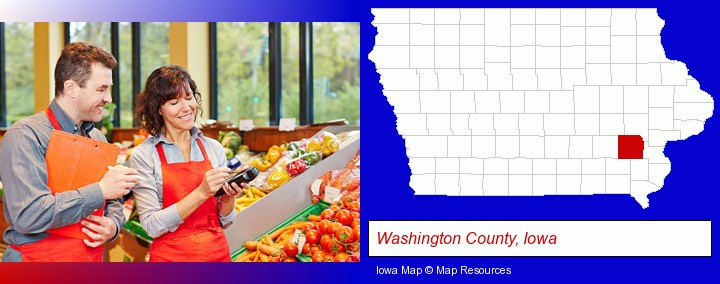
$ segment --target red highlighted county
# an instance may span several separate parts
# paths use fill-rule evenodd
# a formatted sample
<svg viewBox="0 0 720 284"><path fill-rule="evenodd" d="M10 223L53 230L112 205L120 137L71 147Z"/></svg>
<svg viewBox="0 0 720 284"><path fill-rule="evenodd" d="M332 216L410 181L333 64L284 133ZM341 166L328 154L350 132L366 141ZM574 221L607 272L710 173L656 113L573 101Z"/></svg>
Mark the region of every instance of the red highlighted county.
<svg viewBox="0 0 720 284"><path fill-rule="evenodd" d="M618 135L618 159L643 159L644 141L640 135Z"/></svg>

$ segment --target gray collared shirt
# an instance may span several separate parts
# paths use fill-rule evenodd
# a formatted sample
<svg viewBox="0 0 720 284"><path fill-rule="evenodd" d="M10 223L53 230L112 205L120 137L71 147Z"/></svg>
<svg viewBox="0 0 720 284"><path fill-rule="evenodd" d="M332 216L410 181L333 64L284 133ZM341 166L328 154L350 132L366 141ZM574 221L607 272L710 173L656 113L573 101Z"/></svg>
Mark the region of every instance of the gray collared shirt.
<svg viewBox="0 0 720 284"><path fill-rule="evenodd" d="M161 142L168 164L185 162L181 149L162 134L158 136L151 136L133 150L130 162L131 167L137 169L141 178L139 185L134 188L133 192L141 224L150 237L156 238L168 232L174 232L183 222L177 210L176 203L163 209L163 181L161 163L156 147ZM190 131L192 141L190 155L190 161L204 161L203 156L196 139L199 137L202 142L213 168L226 167L227 161L224 149L220 143L216 140L205 137L199 129L193 127ZM226 225L235 219L236 214L233 209L229 215L220 217L221 224Z"/></svg>
<svg viewBox="0 0 720 284"><path fill-rule="evenodd" d="M4 185L3 208L6 220L11 225L4 233L4 239L8 244L17 245L36 242L48 236L47 230L73 224L90 215L93 211L102 207L104 201L99 184L94 183L87 186L53 195L47 185L47 174L45 155L53 127L45 113L38 113L17 122L10 127L0 143L0 180ZM84 122L78 126L53 99L50 106L63 131L92 138L96 140L106 142L104 135L89 122ZM111 218L119 230L124 224L125 220L120 199L107 200L105 208L105 216ZM20 254L10 248L3 257L3 261L20 261Z"/></svg>

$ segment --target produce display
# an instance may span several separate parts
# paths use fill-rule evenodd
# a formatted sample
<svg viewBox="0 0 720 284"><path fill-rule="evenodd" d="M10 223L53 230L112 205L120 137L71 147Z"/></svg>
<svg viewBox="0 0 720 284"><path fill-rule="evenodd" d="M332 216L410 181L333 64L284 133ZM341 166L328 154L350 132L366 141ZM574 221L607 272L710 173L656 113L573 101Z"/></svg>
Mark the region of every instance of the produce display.
<svg viewBox="0 0 720 284"><path fill-rule="evenodd" d="M244 248L233 260L237 262L292 262L296 261L307 262L348 262L359 261L360 237L360 157L359 153L347 164L344 169L328 172L319 180L323 185L323 190L327 192L330 187L339 189L333 202L320 201L320 196L314 196L312 205L277 228L255 240L246 241Z"/></svg>
<svg viewBox="0 0 720 284"><path fill-rule="evenodd" d="M235 209L238 213L251 205L266 195L263 191L261 191L255 187L250 187L243 190L244 195L240 197L235 199Z"/></svg>
<svg viewBox="0 0 720 284"><path fill-rule="evenodd" d="M223 147L225 151L227 160L231 159L241 152L249 152L247 145L242 145L242 137L237 133L233 131L219 131L218 139Z"/></svg>
<svg viewBox="0 0 720 284"><path fill-rule="evenodd" d="M360 222L359 201L348 197L341 202L339 201L332 204L322 203L311 206L305 211L315 211L316 214L303 214L304 218L293 218L306 220L289 222L253 241L246 241L244 249L233 258L235 262L336 262L358 262L360 255Z"/></svg>
<svg viewBox="0 0 720 284"><path fill-rule="evenodd" d="M313 197L313 203L317 203L319 200L323 200L327 202L332 202L340 200L347 195L354 195L359 192L360 186L360 154L358 153L354 159L350 161L344 169L334 171L330 171L326 173L321 177L313 182L310 188L311 193Z"/></svg>
<svg viewBox="0 0 720 284"><path fill-rule="evenodd" d="M344 146L348 145L347 141L354 141L359 139L359 131L354 131L339 133L341 139L336 135L326 131L323 131L314 137L277 145L271 146L265 154L251 160L249 165L256 167L261 173L257 178L250 183L250 186L259 190L267 194L278 188L296 176L301 174L309 168L336 152ZM236 212L245 209L260 198L253 198L248 199L243 197L236 199ZM254 194L255 197L259 194Z"/></svg>

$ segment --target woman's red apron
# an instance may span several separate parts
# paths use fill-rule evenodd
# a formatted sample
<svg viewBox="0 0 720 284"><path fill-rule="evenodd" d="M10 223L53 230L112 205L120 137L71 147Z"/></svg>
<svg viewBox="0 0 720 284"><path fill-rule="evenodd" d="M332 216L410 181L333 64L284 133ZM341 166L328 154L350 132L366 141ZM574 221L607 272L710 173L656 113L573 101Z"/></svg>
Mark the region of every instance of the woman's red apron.
<svg viewBox="0 0 720 284"><path fill-rule="evenodd" d="M217 262L230 261L229 247L226 238L219 220L217 198L211 197L185 219L183 223L173 232L169 232L153 240L150 252L150 262L172 261L185 262ZM176 203L188 195L200 185L206 172L212 168L211 164L201 140L196 138L203 155L204 161L193 161L168 164L161 143L156 144L162 167L163 187L163 209Z"/></svg>

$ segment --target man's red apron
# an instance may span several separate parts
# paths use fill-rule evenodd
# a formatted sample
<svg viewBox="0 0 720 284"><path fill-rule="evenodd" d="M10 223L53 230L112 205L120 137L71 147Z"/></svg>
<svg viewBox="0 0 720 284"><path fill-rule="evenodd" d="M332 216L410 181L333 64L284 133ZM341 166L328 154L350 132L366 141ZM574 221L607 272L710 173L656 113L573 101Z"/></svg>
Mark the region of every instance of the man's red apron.
<svg viewBox="0 0 720 284"><path fill-rule="evenodd" d="M85 245L82 239L91 239L80 232L79 231L82 226L78 223L48 230L49 236L37 242L20 245L11 245L11 247L21 253L23 262L102 262L103 246L92 248ZM102 177L103 172L98 173L76 172L67 172L63 175L59 176L55 175L50 176L50 171L47 179L54 179L53 185L56 182L62 183L74 176L81 175L93 175ZM45 157L46 164L63 162L57 152L49 147ZM48 106L46 113L51 123L56 130L62 131L60 124ZM89 152L97 148L91 144L79 143L72 151L87 151ZM51 141L58 141L64 139L74 140L83 139L89 139L82 137L72 138L56 133L54 130L51 136ZM104 206L94 212L92 215L103 216L104 212ZM54 195L58 190L51 187L51 191ZM79 171L88 170L81 167L77 167Z"/></svg>
<svg viewBox="0 0 720 284"><path fill-rule="evenodd" d="M150 262L174 261L183 262L217 262L230 261L229 248L225 235L220 224L216 197L210 197L185 219L182 224L173 232L169 232L153 240L150 252ZM196 139L204 157L204 161L193 161L168 164L161 143L156 144L162 167L163 187L163 209L176 203L188 195L200 185L206 172L212 168L211 164L201 140Z"/></svg>

